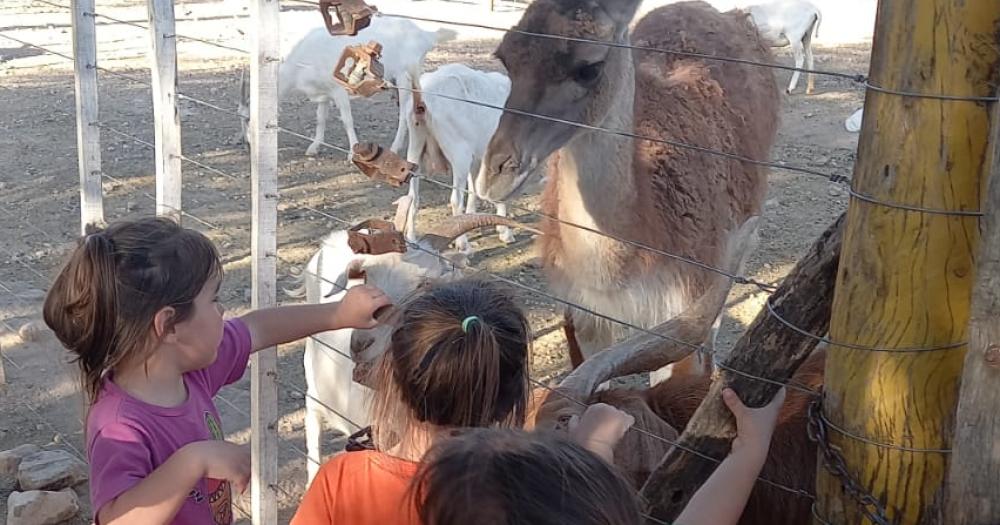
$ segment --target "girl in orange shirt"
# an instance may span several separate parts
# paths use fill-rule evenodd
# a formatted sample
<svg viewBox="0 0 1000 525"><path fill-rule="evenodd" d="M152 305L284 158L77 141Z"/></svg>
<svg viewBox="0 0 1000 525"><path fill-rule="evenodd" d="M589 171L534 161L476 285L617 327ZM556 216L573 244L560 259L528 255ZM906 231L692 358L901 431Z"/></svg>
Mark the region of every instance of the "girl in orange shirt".
<svg viewBox="0 0 1000 525"><path fill-rule="evenodd" d="M372 415L375 450L343 453L324 464L308 489L291 525L347 524L352 525L383 524L403 525L420 523L408 487L426 450L439 438L465 427L522 427L528 400L528 361L531 331L526 318L510 296L496 282L472 279L446 283L418 292L402 304L391 321L396 325L386 351L373 370L374 397Z"/></svg>

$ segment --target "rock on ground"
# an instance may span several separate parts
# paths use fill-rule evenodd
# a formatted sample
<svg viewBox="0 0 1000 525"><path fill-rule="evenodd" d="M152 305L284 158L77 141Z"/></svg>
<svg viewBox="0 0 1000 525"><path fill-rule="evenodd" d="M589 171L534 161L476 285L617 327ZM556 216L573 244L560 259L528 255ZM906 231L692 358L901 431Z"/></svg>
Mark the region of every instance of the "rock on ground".
<svg viewBox="0 0 1000 525"><path fill-rule="evenodd" d="M49 450L36 453L26 457L21 461L18 471L18 480L20 488L25 491L40 490L59 490L74 486L88 479L87 465L64 450Z"/></svg>
<svg viewBox="0 0 1000 525"><path fill-rule="evenodd" d="M58 492L42 491L12 492L8 499L7 525L55 525L65 522L78 514L80 509L79 500L75 492L69 488Z"/></svg>
<svg viewBox="0 0 1000 525"><path fill-rule="evenodd" d="M11 477L17 474L20 463L26 457L32 455L41 451L41 448L33 444L25 444L10 450L0 452L0 476L5 477Z"/></svg>

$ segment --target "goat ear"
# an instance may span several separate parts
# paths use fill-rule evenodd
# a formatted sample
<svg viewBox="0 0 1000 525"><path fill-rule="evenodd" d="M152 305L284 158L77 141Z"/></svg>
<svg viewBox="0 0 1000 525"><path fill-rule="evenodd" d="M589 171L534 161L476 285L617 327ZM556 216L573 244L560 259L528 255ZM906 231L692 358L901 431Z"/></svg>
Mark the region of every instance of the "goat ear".
<svg viewBox="0 0 1000 525"><path fill-rule="evenodd" d="M364 267L364 259L357 258L351 260L345 268L332 283L324 281L324 284L331 284L331 290L323 298L331 297L346 290L350 284L350 280L366 279L367 277Z"/></svg>

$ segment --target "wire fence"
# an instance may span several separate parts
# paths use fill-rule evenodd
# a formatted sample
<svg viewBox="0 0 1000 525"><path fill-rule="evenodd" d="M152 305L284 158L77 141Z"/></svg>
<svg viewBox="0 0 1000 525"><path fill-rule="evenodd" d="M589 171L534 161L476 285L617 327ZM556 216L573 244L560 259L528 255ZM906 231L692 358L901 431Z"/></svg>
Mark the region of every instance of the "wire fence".
<svg viewBox="0 0 1000 525"><path fill-rule="evenodd" d="M978 103L994 103L998 97L963 96L946 94L918 93L877 85L864 74L800 68L772 63L587 39L472 23L379 12L377 16L492 30L537 38L601 45L641 52L664 54L822 75L849 81L866 90L901 96ZM722 157L739 162L822 177L832 182L850 185L851 179L844 175L785 163L761 160L691 144L635 134L630 131L610 129L443 94L389 84L391 88L477 105L522 116L637 140L648 141ZM775 286L676 254L570 222L511 203L515 209L621 242L725 276L737 283L752 285L765 292L773 291ZM479 270L490 277L531 293L641 333L657 337L700 351L702 344L677 340L620 319L609 316L495 273ZM965 342L926 348L885 348L839 343L821 335L812 334L790 323L776 312L769 299L765 304L768 312L790 329L824 343L875 352L919 352L949 350L962 347ZM973 217L983 214L975 210L943 210L889 202L862 193L852 188L848 191L853 199L915 212ZM907 452L948 453L950 449L926 449L881 443L823 420L825 424L846 437L873 445ZM717 363L730 372L764 382L800 390L812 396L820 396L819 392L793 382L783 382L738 371ZM634 426L631 430L714 462L720 460ZM240 118L239 112L198 98L179 93L177 98ZM241 182L247 180L181 154L180 159L209 172ZM101 122L92 122L94 126L152 149L153 144ZM246 50L203 38L175 34L170 36L245 54ZM408 248L425 252L462 271L472 270L414 242L407 242ZM346 420L350 420L304 390L275 378L276 383L296 391ZM17 38L1 32L1 37L71 60L71 56ZM468 193L468 188L459 188L416 171L411 175L440 187ZM304 205L300 208L347 226L354 226L351 222L312 206ZM92 68L148 87L150 82L92 64ZM84 14L149 31L149 26L97 13ZM801 497L813 498L812 493L763 479L759 480ZM533 384L586 407L587 402L571 398L542 382L532 379ZM296 138L313 141L313 137L276 125L278 131ZM175 210L213 230L221 230L219 226L181 210ZM323 146L346 153L351 150L320 140ZM229 400L221 397L223 403L243 414L248 414ZM292 446L296 453L315 463L319 460ZM44 0L33 1L65 9L71 7ZM348 354L320 341L325 346L349 358ZM18 297L11 289L0 285L0 290ZM300 3L319 5L311 0L292 0ZM322 276L306 272L329 283L337 284ZM108 180L123 183L120 179L104 174ZM44 275L27 266L32 273L44 279ZM237 506L238 510L249 518L249 513ZM282 487L273 486L292 498ZM156 200L151 194L143 193L148 198ZM18 364L4 356L9 363ZM11 259L24 265L18 258Z"/></svg>

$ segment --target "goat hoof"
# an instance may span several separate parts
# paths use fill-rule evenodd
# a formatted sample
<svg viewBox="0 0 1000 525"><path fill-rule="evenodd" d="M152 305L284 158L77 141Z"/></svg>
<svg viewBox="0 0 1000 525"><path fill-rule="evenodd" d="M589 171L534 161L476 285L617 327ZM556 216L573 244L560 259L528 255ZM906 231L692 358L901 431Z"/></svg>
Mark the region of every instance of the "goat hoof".
<svg viewBox="0 0 1000 525"><path fill-rule="evenodd" d="M318 146L314 145L312 145L306 150L305 155L309 157L316 156L318 152Z"/></svg>
<svg viewBox="0 0 1000 525"><path fill-rule="evenodd" d="M792 93L792 89L789 88L785 90L785 92L787 95L791 95Z"/></svg>

